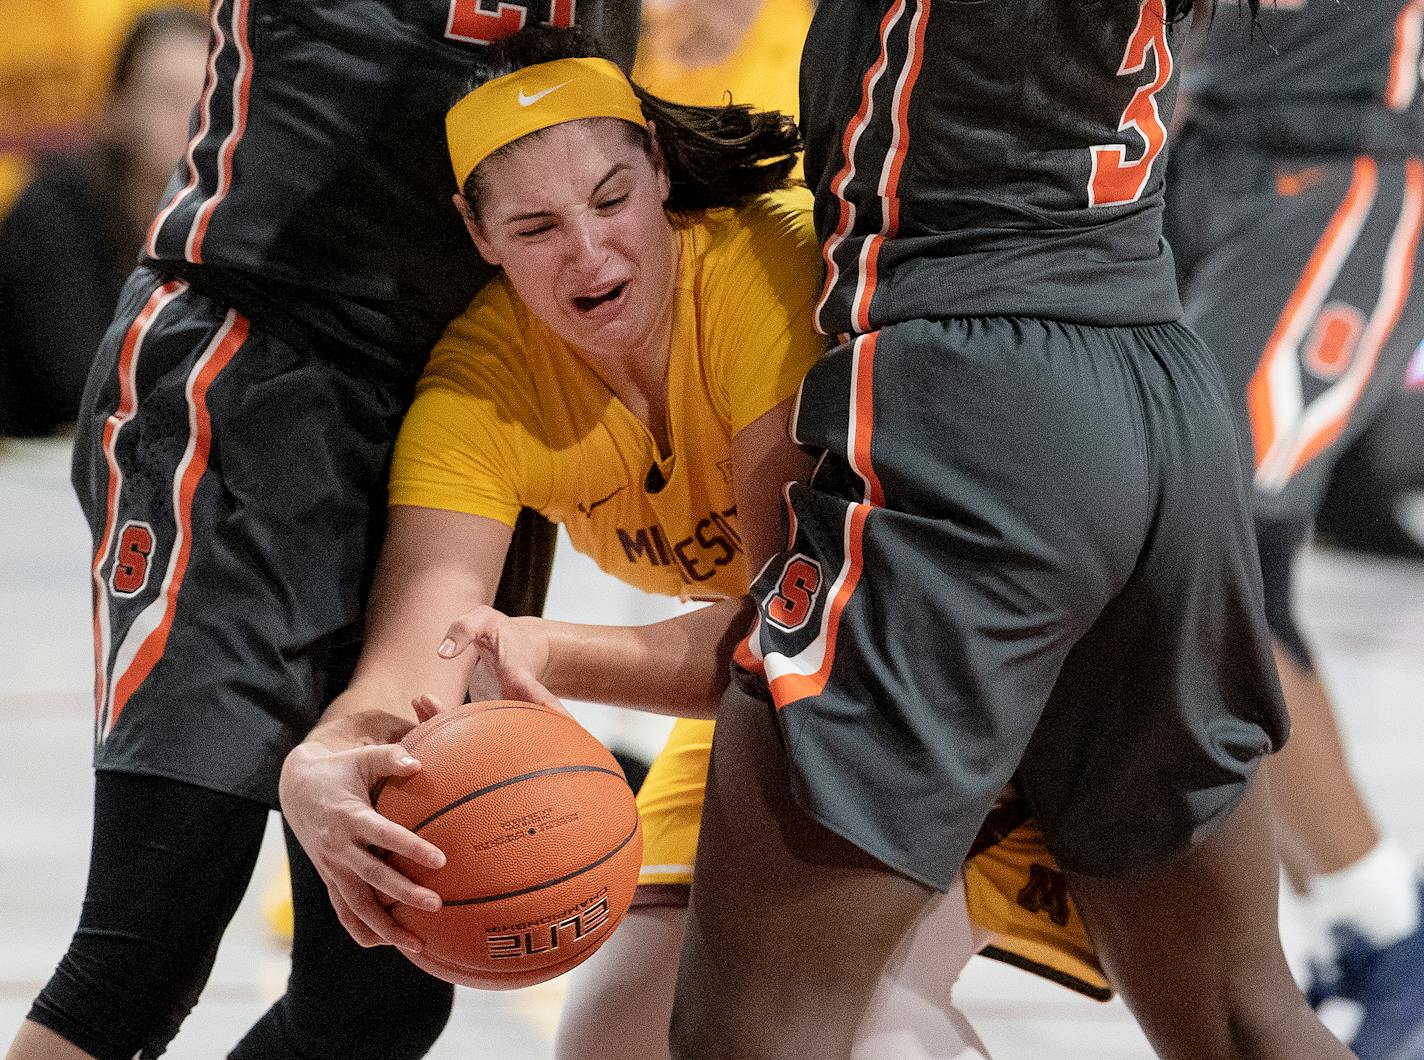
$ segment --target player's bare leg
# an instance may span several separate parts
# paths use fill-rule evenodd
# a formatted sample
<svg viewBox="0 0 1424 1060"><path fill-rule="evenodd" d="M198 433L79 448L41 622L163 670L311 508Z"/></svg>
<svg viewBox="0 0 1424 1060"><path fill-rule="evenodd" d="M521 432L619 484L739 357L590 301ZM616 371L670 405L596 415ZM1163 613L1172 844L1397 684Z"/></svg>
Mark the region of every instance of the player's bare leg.
<svg viewBox="0 0 1424 1060"><path fill-rule="evenodd" d="M953 1001L953 991L970 958L993 938L969 921L963 880L961 876L946 893L933 895L883 971L875 992L856 1030L851 1060L952 1060L989 1055L986 1047Z"/></svg>
<svg viewBox="0 0 1424 1060"><path fill-rule="evenodd" d="M894 977L907 953L901 946L936 904L932 890L897 874L805 815L791 799L784 760L770 707L730 694L719 713L671 1034L672 1056L680 1060L706 1057L727 1060L853 1057L859 1031L878 1025L872 1012L883 983ZM965 1041L952 1045L955 1024L946 1019L936 1036L920 1036L931 1057L987 1055L965 1026ZM952 981L958 970L952 960L940 973Z"/></svg>
<svg viewBox="0 0 1424 1060"><path fill-rule="evenodd" d="M556 1054L559 1060L669 1060L668 1034L677 969L682 950L687 911L684 907L647 907L631 910L611 940L573 973L561 1017ZM962 882L947 894L935 897L891 961L855 1033L851 1060L942 1060L987 1055L965 1018L953 1005L952 992L962 966L989 940L987 934L974 928L968 920Z"/></svg>
<svg viewBox="0 0 1424 1060"><path fill-rule="evenodd" d="M1109 977L1122 994L1160 1057L1196 1060L1293 1060L1352 1056L1320 1023L1291 977L1281 947L1277 926L1278 866L1272 835L1271 807L1264 779L1259 777L1233 813L1214 835L1181 860L1131 877L1108 879L1070 874L1070 886Z"/></svg>
<svg viewBox="0 0 1424 1060"><path fill-rule="evenodd" d="M6 1060L94 1060L91 1056L51 1030L30 1020L24 1020L6 1055Z"/></svg>
<svg viewBox="0 0 1424 1060"><path fill-rule="evenodd" d="M668 1060L667 1031L673 1007L673 991L687 913L685 907L653 906L632 909L620 924L617 932L587 961L570 974L556 1042L557 1060Z"/></svg>
<svg viewBox="0 0 1424 1060"><path fill-rule="evenodd" d="M1292 721L1291 739L1268 761L1275 813L1292 840L1281 845L1293 882L1348 867L1370 852L1379 843L1381 836L1353 780L1327 692L1316 669L1304 667L1277 644L1275 654L1282 687Z"/></svg>

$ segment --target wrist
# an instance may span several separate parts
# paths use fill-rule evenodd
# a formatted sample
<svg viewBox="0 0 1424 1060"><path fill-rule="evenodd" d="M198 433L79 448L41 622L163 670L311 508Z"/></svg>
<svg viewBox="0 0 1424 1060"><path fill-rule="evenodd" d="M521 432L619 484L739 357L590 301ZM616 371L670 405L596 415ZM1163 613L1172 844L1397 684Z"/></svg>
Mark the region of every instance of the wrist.
<svg viewBox="0 0 1424 1060"><path fill-rule="evenodd" d="M529 667L531 676L557 697L565 694L563 689L557 687L562 667L558 664L565 655L566 641L569 631L576 627L534 616L520 616L508 620L513 626L518 639L528 653L524 660Z"/></svg>
<svg viewBox="0 0 1424 1060"><path fill-rule="evenodd" d="M369 709L349 714L320 724L302 741L305 745L328 752L340 752L377 744L395 743L414 726L415 720L411 717L379 709Z"/></svg>

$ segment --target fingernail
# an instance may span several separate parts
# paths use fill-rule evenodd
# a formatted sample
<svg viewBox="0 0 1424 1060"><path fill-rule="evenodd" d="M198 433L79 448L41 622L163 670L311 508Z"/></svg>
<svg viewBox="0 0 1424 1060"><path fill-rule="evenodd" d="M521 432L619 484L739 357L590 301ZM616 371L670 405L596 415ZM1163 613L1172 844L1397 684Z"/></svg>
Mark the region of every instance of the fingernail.
<svg viewBox="0 0 1424 1060"><path fill-rule="evenodd" d="M442 852L430 856L427 860L430 867L437 869L444 868L446 859Z"/></svg>
<svg viewBox="0 0 1424 1060"><path fill-rule="evenodd" d="M438 898L428 899L424 902L424 907L428 910L433 912L440 910L443 906L443 901L437 897Z"/></svg>
<svg viewBox="0 0 1424 1060"><path fill-rule="evenodd" d="M450 658L454 656L456 649L456 645L452 638L446 638L441 644L437 650L437 652L441 657Z"/></svg>
<svg viewBox="0 0 1424 1060"><path fill-rule="evenodd" d="M414 758L408 755L401 758L400 757L399 764L407 767L419 765L418 761Z"/></svg>

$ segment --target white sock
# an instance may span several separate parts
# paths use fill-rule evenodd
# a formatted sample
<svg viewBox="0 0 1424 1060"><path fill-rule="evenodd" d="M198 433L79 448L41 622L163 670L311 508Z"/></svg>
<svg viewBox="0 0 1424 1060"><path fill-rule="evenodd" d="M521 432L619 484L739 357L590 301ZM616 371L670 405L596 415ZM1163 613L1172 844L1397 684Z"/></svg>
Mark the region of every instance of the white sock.
<svg viewBox="0 0 1424 1060"><path fill-rule="evenodd" d="M1420 925L1420 899L1415 871L1405 853L1393 842L1382 840L1369 853L1344 869L1313 877L1306 900L1310 913L1317 923L1325 927L1341 926L1356 932L1376 947L1387 947L1415 932Z"/></svg>

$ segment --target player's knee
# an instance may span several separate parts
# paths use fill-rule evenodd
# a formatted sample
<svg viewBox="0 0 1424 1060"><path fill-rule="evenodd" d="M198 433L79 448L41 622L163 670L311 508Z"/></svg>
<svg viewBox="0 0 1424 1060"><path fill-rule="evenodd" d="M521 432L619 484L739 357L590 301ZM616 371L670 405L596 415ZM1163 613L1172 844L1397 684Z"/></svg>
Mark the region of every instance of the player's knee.
<svg viewBox="0 0 1424 1060"><path fill-rule="evenodd" d="M228 1060L415 1060L426 1055L447 1024L453 1006L453 987L427 976L427 984L396 984L390 991L371 981L368 989L355 989L353 983L331 983L331 991L319 998L289 994L280 999L247 1034Z"/></svg>
<svg viewBox="0 0 1424 1060"><path fill-rule="evenodd" d="M76 940L36 999L28 1017L98 1060L158 1057L176 1035L195 1002L203 982L190 982L175 969L160 970L161 961L152 962L153 976L117 972L112 963L92 960Z"/></svg>
<svg viewBox="0 0 1424 1060"><path fill-rule="evenodd" d="M1304 670L1312 667L1310 651L1294 615L1293 572L1295 558L1305 533L1297 524L1259 521L1256 526L1264 595L1265 615L1269 629L1278 644Z"/></svg>

